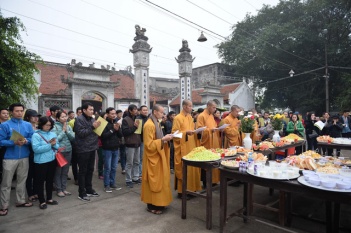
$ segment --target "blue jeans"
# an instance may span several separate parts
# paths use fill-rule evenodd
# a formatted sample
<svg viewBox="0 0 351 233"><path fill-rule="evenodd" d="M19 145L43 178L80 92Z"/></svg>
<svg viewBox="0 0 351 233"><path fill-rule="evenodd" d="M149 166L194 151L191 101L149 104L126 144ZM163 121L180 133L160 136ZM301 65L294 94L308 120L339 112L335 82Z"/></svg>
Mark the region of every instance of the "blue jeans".
<svg viewBox="0 0 351 233"><path fill-rule="evenodd" d="M116 150L103 150L104 160L104 186L111 186L115 185L115 180L117 167L118 161L118 149Z"/></svg>
<svg viewBox="0 0 351 233"><path fill-rule="evenodd" d="M139 176L142 176L142 167L143 155L144 147L144 143L142 142L140 146L140 156L139 171Z"/></svg>

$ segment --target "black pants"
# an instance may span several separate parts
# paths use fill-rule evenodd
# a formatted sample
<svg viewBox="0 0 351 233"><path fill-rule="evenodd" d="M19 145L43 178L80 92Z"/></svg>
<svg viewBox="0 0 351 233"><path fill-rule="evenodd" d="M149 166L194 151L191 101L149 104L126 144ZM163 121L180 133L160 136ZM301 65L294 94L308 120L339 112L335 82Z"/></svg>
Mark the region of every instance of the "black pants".
<svg viewBox="0 0 351 233"><path fill-rule="evenodd" d="M44 193L44 182L45 184L46 196L46 200L52 200L53 182L54 177L57 164L56 159L54 160L46 163L40 164L35 163L34 165L35 173L35 184L38 195L38 197L40 204L46 202L45 200Z"/></svg>
<svg viewBox="0 0 351 233"><path fill-rule="evenodd" d="M78 191L80 196L84 196L88 193L92 193L93 191L92 184L92 180L94 168L96 150L92 151L83 153L78 153L77 155L79 171L78 172L78 181L79 187Z"/></svg>
<svg viewBox="0 0 351 233"><path fill-rule="evenodd" d="M28 196L29 197L36 195L37 195L37 192L35 184L35 170L34 165L35 167L34 160L34 153L35 152L31 151L29 157L29 165L28 174L26 182L26 188Z"/></svg>
<svg viewBox="0 0 351 233"><path fill-rule="evenodd" d="M174 147L173 140L171 140L170 143L170 169L174 169Z"/></svg>
<svg viewBox="0 0 351 233"><path fill-rule="evenodd" d="M345 138L351 138L351 132L347 133L342 133L342 137Z"/></svg>
<svg viewBox="0 0 351 233"><path fill-rule="evenodd" d="M78 168L77 153L73 142L72 145L72 156L71 160L72 170L73 176L75 181L78 180Z"/></svg>

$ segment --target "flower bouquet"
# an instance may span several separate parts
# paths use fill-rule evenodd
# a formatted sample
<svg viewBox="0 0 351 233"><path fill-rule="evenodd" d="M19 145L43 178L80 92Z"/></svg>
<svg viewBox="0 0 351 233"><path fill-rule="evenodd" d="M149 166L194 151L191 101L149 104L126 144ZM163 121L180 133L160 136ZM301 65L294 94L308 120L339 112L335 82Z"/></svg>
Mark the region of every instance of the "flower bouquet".
<svg viewBox="0 0 351 233"><path fill-rule="evenodd" d="M239 119L241 120L240 131L244 133L252 133L254 130L255 116L251 114L250 115L250 111L246 116L243 112L239 112Z"/></svg>
<svg viewBox="0 0 351 233"><path fill-rule="evenodd" d="M283 126L283 121L284 115L282 115L278 113L276 114L275 114L271 120L271 123L274 130L280 130L278 131L282 130Z"/></svg>

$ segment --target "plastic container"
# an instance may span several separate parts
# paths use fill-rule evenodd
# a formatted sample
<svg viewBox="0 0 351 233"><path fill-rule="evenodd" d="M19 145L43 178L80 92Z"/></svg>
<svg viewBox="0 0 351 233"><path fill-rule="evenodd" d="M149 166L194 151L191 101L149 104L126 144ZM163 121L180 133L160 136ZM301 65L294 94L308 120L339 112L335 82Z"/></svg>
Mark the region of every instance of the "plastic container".
<svg viewBox="0 0 351 233"><path fill-rule="evenodd" d="M339 189L350 189L351 187L351 182L349 181L337 181L336 183L336 187Z"/></svg>

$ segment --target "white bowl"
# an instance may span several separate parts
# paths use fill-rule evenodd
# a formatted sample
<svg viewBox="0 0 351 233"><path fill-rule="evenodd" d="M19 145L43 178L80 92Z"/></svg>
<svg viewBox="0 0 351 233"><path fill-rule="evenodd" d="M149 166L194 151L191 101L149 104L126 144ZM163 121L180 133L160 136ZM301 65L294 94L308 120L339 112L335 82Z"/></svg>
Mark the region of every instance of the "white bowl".
<svg viewBox="0 0 351 233"><path fill-rule="evenodd" d="M351 187L351 182L349 181L337 181L336 183L336 187L339 189L350 189Z"/></svg>
<svg viewBox="0 0 351 233"><path fill-rule="evenodd" d="M315 172L313 171L307 170L303 170L302 173L304 176L308 175L312 175L313 174L314 176Z"/></svg>
<svg viewBox="0 0 351 233"><path fill-rule="evenodd" d="M340 169L339 172L340 175L346 177L351 177L351 169Z"/></svg>
<svg viewBox="0 0 351 233"><path fill-rule="evenodd" d="M309 179L309 183L315 186L319 186L321 181L320 180L319 178L315 177L310 177Z"/></svg>
<svg viewBox="0 0 351 233"><path fill-rule="evenodd" d="M336 181L331 179L323 179L319 182L321 182L321 186L325 188L331 189L336 187Z"/></svg>

